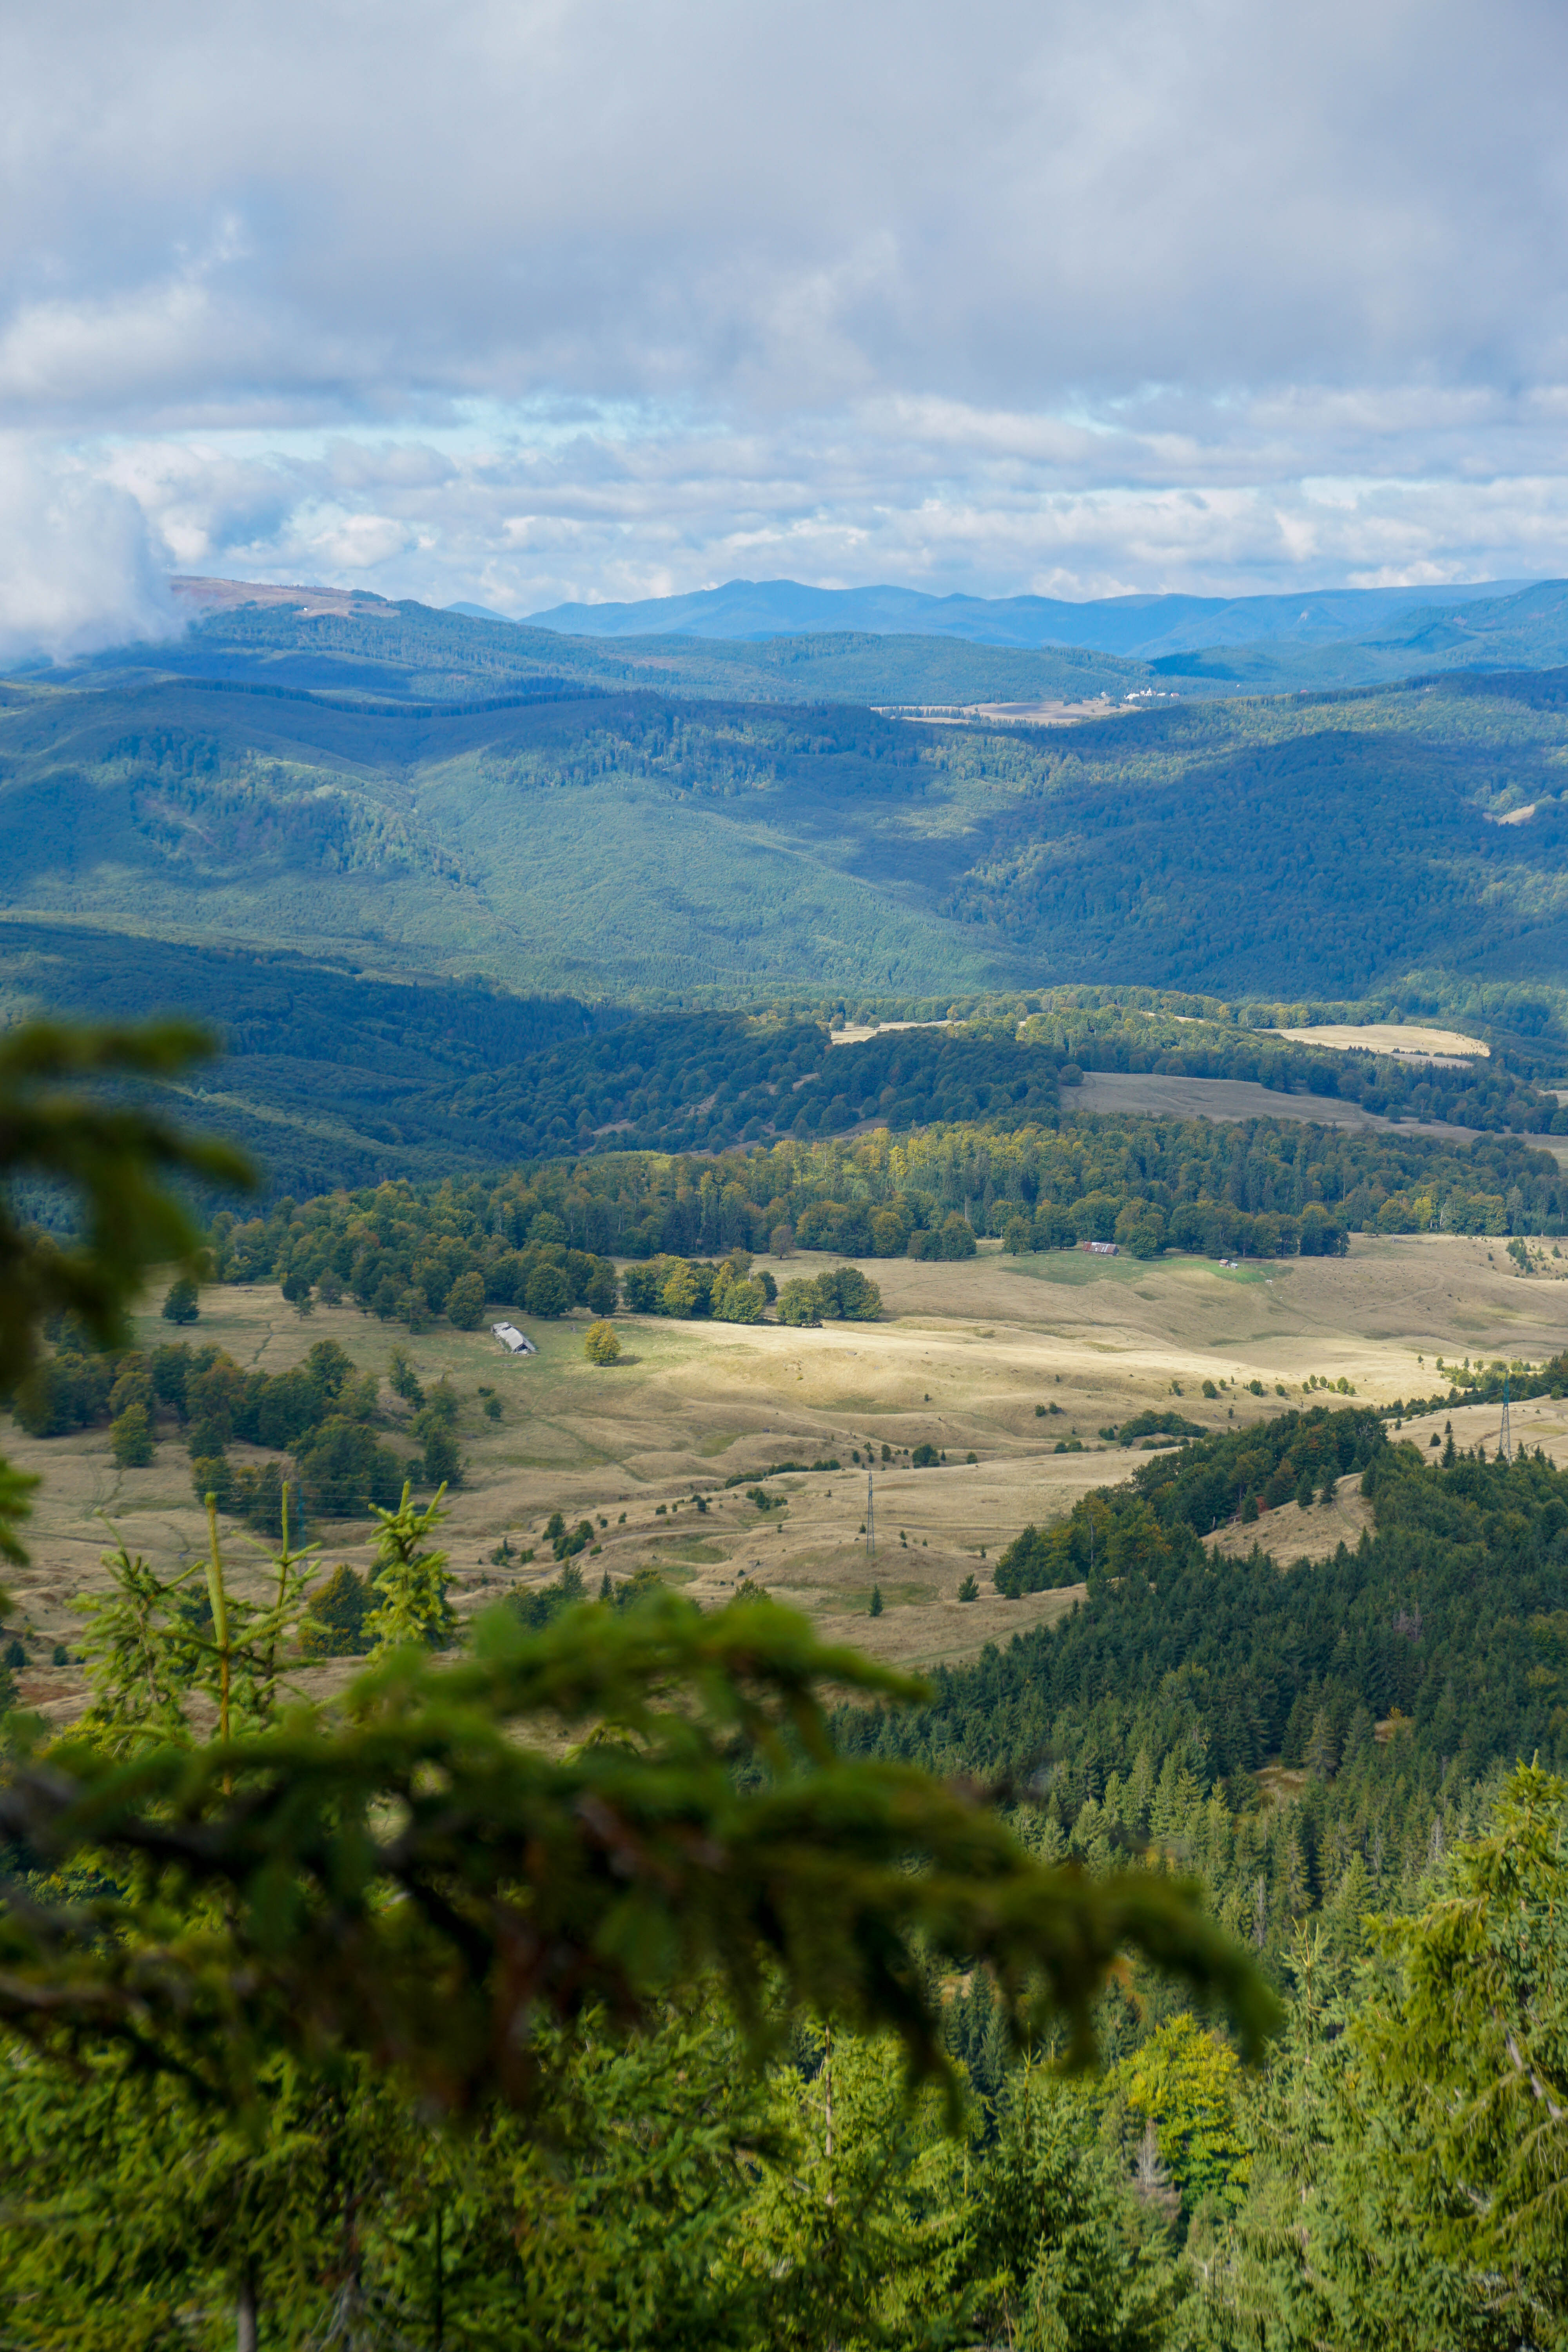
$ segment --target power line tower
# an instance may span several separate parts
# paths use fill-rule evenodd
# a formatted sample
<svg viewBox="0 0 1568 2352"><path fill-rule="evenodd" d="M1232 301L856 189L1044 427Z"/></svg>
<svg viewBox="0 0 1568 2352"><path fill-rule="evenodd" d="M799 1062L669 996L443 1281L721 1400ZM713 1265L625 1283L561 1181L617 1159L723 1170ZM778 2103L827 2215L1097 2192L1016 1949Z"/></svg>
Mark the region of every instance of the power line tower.
<svg viewBox="0 0 1568 2352"><path fill-rule="evenodd" d="M1505 1373L1505 1385L1499 1447L1500 1456L1506 1461L1511 1460L1511 1437L1510 1395L1510 1376Z"/></svg>
<svg viewBox="0 0 1568 2352"><path fill-rule="evenodd" d="M866 1516L867 1554L868 1558L875 1558L874 1488L872 1467L868 1462L868 1485Z"/></svg>

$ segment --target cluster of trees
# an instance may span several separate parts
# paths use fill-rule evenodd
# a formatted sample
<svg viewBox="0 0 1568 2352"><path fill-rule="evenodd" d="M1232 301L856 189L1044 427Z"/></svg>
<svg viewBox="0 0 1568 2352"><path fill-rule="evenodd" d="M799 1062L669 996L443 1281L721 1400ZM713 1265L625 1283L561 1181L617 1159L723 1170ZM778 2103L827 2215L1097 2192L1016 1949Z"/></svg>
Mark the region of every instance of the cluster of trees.
<svg viewBox="0 0 1568 2352"><path fill-rule="evenodd" d="M471 1079L451 1098L452 1116L467 1129L490 1126L500 1152L642 1149L718 1150L766 1136L839 1133L871 1119L900 1129L942 1120L994 1119L1005 1126L1055 1117L1059 1055L1017 1036L1016 1022L984 1022L946 1029L899 1031L838 1047L823 1021L704 1013L655 1015L534 1057L522 1067Z"/></svg>
<svg viewBox="0 0 1568 2352"><path fill-rule="evenodd" d="M758 1323L779 1293L775 1278L766 1271L752 1278L750 1254L738 1249L718 1263L663 1256L629 1265L621 1278L621 1288L626 1307L632 1312L671 1316L682 1320L707 1318L734 1323Z"/></svg>
<svg viewBox="0 0 1568 2352"><path fill-rule="evenodd" d="M1219 1255L1337 1253L1354 1231L1557 1234L1568 1229L1568 1186L1552 1158L1515 1137L1483 1136L1468 1148L1399 1132L1355 1133L1270 1121L1239 1123L1093 1118L1057 1129L1026 1126L1005 1136L973 1126L938 1128L898 1139L883 1130L852 1141L797 1139L697 1160L634 1152L553 1161L430 1186L400 1182L279 1203L247 1222L224 1210L214 1221L211 1250L220 1279L279 1282L302 1310L352 1297L364 1309L418 1330L437 1314L473 1328L491 1301L548 1318L580 1304L606 1316L619 1297L613 1255L649 1262L807 1246L854 1255L970 1255L976 1235L1002 1235L1012 1249L1064 1248L1081 1239L1116 1239L1137 1254L1170 1247Z"/></svg>
<svg viewBox="0 0 1568 2352"><path fill-rule="evenodd" d="M319 1339L300 1366L277 1374L245 1370L218 1347L173 1343L154 1349L94 1350L74 1319L59 1323L51 1352L41 1357L14 1392L11 1407L19 1424L40 1438L107 1423L115 1457L124 1467L148 1465L161 1438L177 1433L190 1454L195 1493L216 1496L219 1508L276 1538L288 1494L297 1531L306 1516L351 1517L395 1507L405 1481L435 1486L459 1483L463 1465L455 1434L459 1405L446 1381L426 1395L401 1350L394 1350L390 1385L414 1410L410 1428L424 1450L405 1460L377 1437L386 1422L374 1373L360 1374L337 1341ZM262 1463L230 1461L228 1448L237 1443L266 1451L276 1458Z"/></svg>
<svg viewBox="0 0 1568 2352"><path fill-rule="evenodd" d="M280 1463L231 1465L227 1449L236 1441L292 1455L298 1500L311 1516L364 1516L374 1507L393 1508L408 1474L402 1459L376 1438L378 1381L374 1374L360 1375L338 1343L325 1339L313 1344L303 1364L281 1374L247 1371L217 1348L160 1349L163 1392L183 1427L197 1498L214 1493L220 1509L246 1518L270 1536L280 1534L286 1469Z"/></svg>
<svg viewBox="0 0 1568 2352"><path fill-rule="evenodd" d="M845 1715L842 1738L1033 1792L1027 1833L1042 1855L1104 1871L1132 1854L1195 1876L1220 1922L1256 1950L1288 1998L1287 2034L1259 2079L1185 2064L1120 2123L1121 2175L1170 2207L1194 2300L1150 2341L1220 2349L1555 2343L1568 2316L1555 2202L1564 2161L1563 1968L1568 1728L1568 1477L1535 1455L1507 1462L1391 1441L1368 1412L1297 1413L1142 1465L1131 1485L1087 1498L1068 1525L1018 1545L1013 1562L1092 1576L1089 1600L1067 1619L938 1675L931 1706L903 1717ZM1269 1501L1357 1472L1373 1504L1374 1533L1323 1563L1206 1555L1194 1531L1250 1498L1265 1541ZM1149 2082L1171 2007L1159 1993L1142 2016L1114 2010L1102 2022L1112 2083ZM978 2088L995 2097L1009 2079L986 1985L973 1985L951 2026Z"/></svg>
<svg viewBox="0 0 1568 2352"><path fill-rule="evenodd" d="M287 1198L265 1217L240 1223L229 1211L219 1211L212 1228L213 1263L218 1278L237 1284L273 1279L303 1313L351 1298L363 1310L418 1333L442 1314L456 1328L479 1328L489 1303L515 1306L541 1318L557 1318L581 1303L598 1315L612 1313L619 1297L616 1269L607 1258L568 1246L563 1222L523 1188L489 1217L496 1181L474 1180L464 1189L446 1184L421 1197L410 1186L384 1185L367 1194L332 1194L299 1206Z"/></svg>
<svg viewBox="0 0 1568 2352"><path fill-rule="evenodd" d="M1568 1475L1536 1455L1503 1461L1389 1440L1375 1414L1353 1408L1290 1414L1144 1461L1128 1484L1087 1496L1060 1528L1026 1534L997 1564L1000 1591L1084 1581L1089 1599L1058 1625L1021 1635L973 1669L941 1670L929 1708L846 1730L880 1752L908 1754L941 1768L1039 1777L1060 1834L1072 1836L1086 1799L1102 1800L1110 1774L1167 1770L1222 1806L1239 1875L1226 1881L1227 1899L1246 1895L1257 1767L1272 1756L1321 1781L1316 1835L1310 1813L1281 1820L1301 1851L1292 1866L1321 1888L1341 1876L1352 1845L1385 1891L1391 1867L1414 1854L1489 1776L1521 1754L1568 1761ZM1261 1549L1272 1503L1314 1494L1356 1470L1373 1507L1374 1533L1318 1564L1279 1562ZM1247 1556L1205 1546L1199 1530L1240 1517L1249 1501L1258 1519Z"/></svg>
<svg viewBox="0 0 1568 2352"><path fill-rule="evenodd" d="M1320 1202L1310 1202L1300 1216L1265 1211L1253 1216L1223 1201L1183 1202L1168 1212L1155 1200L1101 1190L1063 1206L1048 1202L1037 1206L1032 1217L1011 1216L1004 1231L1005 1248L1013 1255L1071 1248L1085 1241L1112 1242L1139 1258L1152 1258L1167 1248L1210 1256L1343 1255L1350 1245L1347 1230ZM1408 1230L1384 1224L1380 1230Z"/></svg>
<svg viewBox="0 0 1568 2352"><path fill-rule="evenodd" d="M792 1277L779 1290L777 1311L780 1323L801 1326L841 1319L873 1321L881 1312L880 1288L853 1265L844 1265L826 1270L815 1278Z"/></svg>
<svg viewBox="0 0 1568 2352"><path fill-rule="evenodd" d="M1341 1475L1364 1470L1387 1442L1383 1418L1374 1409L1333 1410L1317 1405L1305 1412L1287 1412L1245 1429L1205 1435L1137 1468L1129 1486L1087 1496L1048 1531L1027 1526L999 1556L994 1574L997 1591L1008 1597L1120 1575L1152 1544L1157 1551L1171 1527L1200 1537L1234 1519L1249 1523L1287 1500L1307 1505L1331 1495ZM1124 1444L1162 1431L1184 1435L1194 1427L1174 1412L1153 1408L1113 1433Z"/></svg>
<svg viewBox="0 0 1568 2352"><path fill-rule="evenodd" d="M632 1312L669 1315L683 1319L710 1317L721 1321L756 1323L775 1302L778 1320L793 1326L840 1319L873 1320L881 1311L880 1289L855 1266L843 1264L812 1278L793 1276L781 1286L768 1269L752 1276L749 1254L739 1249L717 1264L664 1256L627 1266L621 1280L626 1304Z"/></svg>

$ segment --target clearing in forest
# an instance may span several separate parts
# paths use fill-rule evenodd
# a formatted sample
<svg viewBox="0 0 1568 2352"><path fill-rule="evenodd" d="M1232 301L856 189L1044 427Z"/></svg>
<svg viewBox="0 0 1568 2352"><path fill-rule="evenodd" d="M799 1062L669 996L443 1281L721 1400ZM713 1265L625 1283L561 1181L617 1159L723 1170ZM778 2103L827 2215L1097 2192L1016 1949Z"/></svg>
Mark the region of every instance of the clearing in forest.
<svg viewBox="0 0 1568 2352"><path fill-rule="evenodd" d="M1384 1403L1446 1386L1435 1366L1447 1360L1541 1359L1568 1345L1568 1257L1563 1271L1521 1276L1498 1243L1461 1237L1355 1238L1348 1258L1251 1262L1234 1268L1178 1255L1150 1263L1069 1253L1016 1258L989 1245L964 1263L878 1260L867 1267L881 1286L885 1313L875 1324L830 1323L812 1329L617 1317L624 1360L601 1370L584 1353L584 1316L521 1321L538 1354L508 1359L487 1333L437 1328L414 1339L350 1307L300 1318L270 1286L205 1293L200 1323L184 1336L273 1372L300 1360L317 1338L336 1339L360 1367L382 1375L386 1443L412 1451L405 1408L384 1386L391 1348L402 1340L426 1386L449 1376L461 1402L458 1437L467 1462L447 1532L461 1607L478 1607L510 1584L552 1580L557 1570L543 1536L546 1517L595 1528L579 1563L592 1589L648 1564L699 1600L717 1603L743 1575L762 1582L840 1637L908 1665L968 1656L1071 1603L1071 1594L995 1597L990 1580L998 1552L1026 1522L1050 1523L1091 1486L1125 1476L1138 1457L1100 1433L1163 1406L1208 1429L1336 1401L1308 1380L1352 1386L1358 1401ZM69 1602L99 1582L111 1521L132 1547L165 1564L197 1559L205 1539L186 1454L168 1423L152 1465L118 1469L103 1430L45 1442L12 1430L6 1451L44 1479L29 1538L31 1565L14 1573L15 1617L29 1627L36 1664L22 1679L27 1702L65 1715L79 1701L80 1675L41 1663L79 1630ZM1287 1556L1355 1537L1349 1492L1331 1511L1289 1507L1261 1521L1257 1538ZM1568 1409L1547 1401L1514 1408L1515 1436L1568 1460ZM369 1562L373 1529L363 1520L323 1521L309 1529L327 1566ZM1495 1444L1496 1411L1478 1407L1454 1415L1457 1439ZM874 1474L878 1549L873 1561L863 1536L868 1455ZM176 1336L154 1313L139 1324L138 1341L153 1348ZM242 1580L255 1540L237 1527L226 1539ZM783 1277L832 1262L803 1254L772 1270ZM972 1573L983 1597L967 1604L956 1595ZM497 1393L502 1418L488 1419L480 1389ZM934 1466L916 1468L915 1450L930 1446ZM1425 1444L1446 1413L1415 1433ZM873 1582L883 1612L868 1615Z"/></svg>

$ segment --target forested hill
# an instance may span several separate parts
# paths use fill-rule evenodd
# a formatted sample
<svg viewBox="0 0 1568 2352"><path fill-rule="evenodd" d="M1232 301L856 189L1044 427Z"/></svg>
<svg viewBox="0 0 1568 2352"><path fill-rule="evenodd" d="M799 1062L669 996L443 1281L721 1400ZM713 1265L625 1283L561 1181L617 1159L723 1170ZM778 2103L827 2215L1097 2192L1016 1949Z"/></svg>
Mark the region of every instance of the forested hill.
<svg viewBox="0 0 1568 2352"><path fill-rule="evenodd" d="M1190 1444L1081 1502L1047 1546L1027 1538L997 1566L1003 1590L1088 1580L1087 1599L1065 1620L1016 1637L971 1668L940 1668L931 1702L918 1713L846 1718L846 1734L857 1746L1037 1790L1062 1842L1094 1862L1153 1836L1175 1847L1210 1880L1226 1923L1282 1949L1297 1919L1358 1860L1357 1895L1366 1909L1399 1898L1430 1862L1435 1824L1450 1836L1475 1814L1482 1787L1520 1759L1568 1765L1568 1475L1538 1456L1505 1461L1415 1448L1366 1412L1316 1410ZM1375 1533L1316 1565L1268 1553L1268 1506L1354 1477L1373 1501ZM1305 1779L1300 1805L1259 1815L1254 1773L1268 1760ZM1252 1518L1215 1549L1200 1534L1250 1503Z"/></svg>
<svg viewBox="0 0 1568 2352"><path fill-rule="evenodd" d="M374 700L467 701L487 695L539 696L643 688L682 698L775 702L948 703L1121 697L1153 682L1145 664L1093 649L977 645L914 634L889 636L852 628L752 644L701 643L675 634L616 645L376 596L336 597L325 610L296 606L261 591L262 600L209 614L175 644L110 653L79 667L79 676L106 676L132 667Z"/></svg>
<svg viewBox="0 0 1568 2352"><path fill-rule="evenodd" d="M481 986L382 982L317 958L179 946L76 926L0 922L0 1014L12 1019L47 1008L116 1022L161 1009L210 1023L224 1052L191 1081L192 1115L241 1144L263 1167L266 1196L296 1198L398 1178L420 1181L559 1160L563 1184L595 1156L611 1162L604 1180L618 1194L644 1153L726 1155L786 1139L800 1151L801 1202L866 1198L871 1180L856 1160L869 1129L894 1134L982 1171L947 1203L969 1208L979 1232L1005 1233L1021 1216L1047 1247L1059 1230L1038 1213L1049 1202L1065 1220L1087 1194L1086 1233L1140 1201L1167 1216L1206 1189L1237 1213L1296 1213L1314 1198L1353 1224L1380 1219L1402 1231L1439 1217L1460 1228L1554 1230L1559 1214L1556 1163L1527 1146L1530 1134L1568 1125L1568 1114L1515 1067L1515 1047L1454 1066L1310 1048L1221 1017L1226 1008L1183 997L1210 1015L1037 993L969 1023L885 1031L848 1045L836 1042L824 1013L649 1013L561 998L516 999ZM1354 1134L1264 1120L1238 1129L1082 1115L1078 1070L1167 1070L1178 1065L1194 1075L1260 1079L1285 1112L1334 1097L1392 1120L1436 1119L1484 1132L1475 1145L1401 1127ZM731 1167L752 1191L756 1171L736 1156ZM1220 1244L1254 1246L1236 1227Z"/></svg>
<svg viewBox="0 0 1568 2352"><path fill-rule="evenodd" d="M1415 974L1568 985L1568 813L1559 796L1565 722L1563 672L1289 701L1145 707L1068 728L996 733L914 725L849 707L675 701L644 691L507 692L487 673L470 704L348 699L101 671L68 685L29 679L0 689L0 905L13 912L248 947L282 947L422 978L481 975L524 995L719 1003L835 992L952 998L1090 979L1255 995L1357 997Z"/></svg>

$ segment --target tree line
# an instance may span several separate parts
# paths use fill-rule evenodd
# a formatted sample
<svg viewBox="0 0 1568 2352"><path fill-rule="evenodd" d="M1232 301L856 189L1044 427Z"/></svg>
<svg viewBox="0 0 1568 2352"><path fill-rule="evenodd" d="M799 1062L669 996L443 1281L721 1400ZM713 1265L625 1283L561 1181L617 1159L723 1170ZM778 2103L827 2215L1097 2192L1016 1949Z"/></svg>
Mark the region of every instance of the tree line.
<svg viewBox="0 0 1568 2352"><path fill-rule="evenodd" d="M296 956L173 946L38 924L16 927L0 962L15 1003L48 994L115 1018L148 1001L225 1005L226 1086L213 1119L266 1164L268 1194L298 1198L401 1175L416 1182L535 1156L730 1150L780 1137L845 1137L872 1122L896 1129L973 1123L1002 1131L1078 1125L1071 1078L1077 1070L1161 1070L1253 1078L1288 1093L1337 1094L1381 1115L1447 1120L1492 1131L1544 1131L1561 1116L1553 1096L1533 1084L1559 1069L1563 1024L1550 992L1475 983L1468 994L1439 984L1407 991L1420 1002L1237 1003L1183 992L1077 987L967 1000L889 999L898 1018L954 1022L952 1028L888 1032L849 1047L831 1042L844 1020L845 999L741 1013L599 1004L418 982L392 986L303 964ZM1411 1010L1480 1024L1495 1043L1492 1058L1460 1070L1431 1069L1384 1055L1332 1054L1288 1043L1277 1029L1321 1019L1394 1017ZM37 1212L58 1216L58 1203L40 1195Z"/></svg>
<svg viewBox="0 0 1568 2352"><path fill-rule="evenodd" d="M404 1181L276 1203L256 1218L220 1210L209 1229L212 1269L225 1282L276 1281L300 1309L344 1301L416 1331L441 1314L458 1328L477 1328L491 1304L549 1318L579 1305L607 1316L620 1296L615 1258L644 1262L810 1248L847 1256L964 1256L988 1234L1016 1251L1072 1247L1081 1239L1117 1240L1137 1255L1173 1248L1209 1255L1335 1254L1359 1231L1552 1235L1568 1226L1568 1192L1555 1161L1516 1137L1483 1136L1468 1147L1394 1132L1365 1134L1272 1122L1084 1118L1063 1129L1026 1128L1004 1137L970 1124L895 1139L884 1130L852 1141L800 1139L699 1160L638 1152L554 1160L421 1187Z"/></svg>

